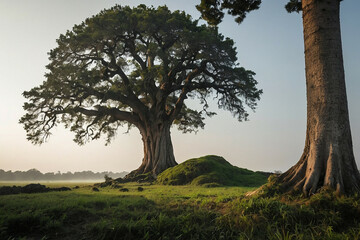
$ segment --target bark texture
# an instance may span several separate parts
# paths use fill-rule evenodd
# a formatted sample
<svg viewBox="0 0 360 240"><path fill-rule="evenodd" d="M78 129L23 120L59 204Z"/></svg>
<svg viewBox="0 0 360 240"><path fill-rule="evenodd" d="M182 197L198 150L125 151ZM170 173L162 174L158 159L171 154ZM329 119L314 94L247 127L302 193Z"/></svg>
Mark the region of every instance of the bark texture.
<svg viewBox="0 0 360 240"><path fill-rule="evenodd" d="M151 172L156 175L168 168L177 165L176 161L174 156L172 143L170 133L170 124L163 123L165 124L158 124L154 126L148 128L146 132L142 134L142 136L144 147L144 158L142 163L137 172L144 173Z"/></svg>
<svg viewBox="0 0 360 240"><path fill-rule="evenodd" d="M131 172L126 178L132 178L137 176L135 175L143 174L151 172L153 176L157 175L168 168L177 165L175 160L171 138L170 131L171 124L167 122L158 122L155 124L147 124L146 127L140 130L142 137L144 149L144 157L141 166L137 169Z"/></svg>
<svg viewBox="0 0 360 240"><path fill-rule="evenodd" d="M302 2L305 54L307 101L307 126L305 146L303 154L298 163L280 176L279 180L286 189L295 189L302 190L305 195L313 194L321 188L327 186L335 190L340 194L348 194L360 191L360 176L354 158L348 111L344 72L339 18L340 2L336 0L303 0Z"/></svg>

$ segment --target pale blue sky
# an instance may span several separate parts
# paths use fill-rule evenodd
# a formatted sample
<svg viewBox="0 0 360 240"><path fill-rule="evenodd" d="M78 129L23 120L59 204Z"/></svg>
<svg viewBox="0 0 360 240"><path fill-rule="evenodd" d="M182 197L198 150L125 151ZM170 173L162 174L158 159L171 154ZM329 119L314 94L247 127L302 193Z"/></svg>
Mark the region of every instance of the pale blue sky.
<svg viewBox="0 0 360 240"><path fill-rule="evenodd" d="M255 113L250 112L250 121L241 123L237 122L230 113L218 110L213 106L219 115L206 120L205 128L196 134L183 134L172 128L172 137L176 159L179 164L189 158L212 154L223 156L234 165L251 169L268 171L279 170L284 171L296 163L300 157L304 146L306 121L306 97L301 14L288 14L283 7L287 0L264 0L261 9L248 15L243 24L237 26L232 17L227 16L219 28L223 34L235 40L237 48L240 65L257 73L256 78L264 93ZM48 62L47 52L56 46L56 40L59 35L84 19L116 4L136 6L141 3L154 6L166 4L173 10L184 10L196 19L200 16L194 6L198 1L182 0L141 1L89 0L31 0L0 0L0 144L0 168L8 170L24 170L36 168L43 172L52 171L74 171L85 170L102 171L109 170L113 171L132 170L140 166L143 152L141 139L137 129L132 130L129 134L123 134L127 129L120 130L116 139L111 145L106 147L103 140L93 142L84 146L78 146L72 140L73 134L61 127L55 130L49 141L41 146L34 146L26 140L25 132L17 122L23 114L22 106L25 99L21 96L22 92L38 85L44 81L45 66ZM351 125L355 155L358 166L360 163L360 110L359 106L360 74L360 15L360 0L344 0L341 5L342 36Z"/></svg>

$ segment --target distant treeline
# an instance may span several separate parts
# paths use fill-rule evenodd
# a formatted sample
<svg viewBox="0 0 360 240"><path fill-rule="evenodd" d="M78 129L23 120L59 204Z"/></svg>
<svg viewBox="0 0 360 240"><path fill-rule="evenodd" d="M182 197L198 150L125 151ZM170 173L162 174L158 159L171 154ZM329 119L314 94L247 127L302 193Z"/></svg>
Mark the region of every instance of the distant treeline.
<svg viewBox="0 0 360 240"><path fill-rule="evenodd" d="M46 173L42 173L36 169L31 169L27 171L5 171L0 168L0 181L32 181L36 180L43 181L69 181L80 180L78 181L85 180L103 180L105 175L110 176L108 177L115 178L124 177L129 172L112 173L114 172L94 172L90 171L74 172L75 173L69 172L63 173L59 172L55 173L51 172Z"/></svg>

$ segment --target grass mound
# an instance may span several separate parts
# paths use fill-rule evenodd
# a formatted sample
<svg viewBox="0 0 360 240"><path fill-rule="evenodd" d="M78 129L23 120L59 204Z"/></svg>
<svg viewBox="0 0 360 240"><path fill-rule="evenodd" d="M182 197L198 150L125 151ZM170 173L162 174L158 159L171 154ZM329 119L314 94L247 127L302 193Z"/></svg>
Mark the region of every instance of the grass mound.
<svg viewBox="0 0 360 240"><path fill-rule="evenodd" d="M259 186L267 182L268 174L260 172L254 172L250 170L237 167L232 165L223 158L215 155L211 155L198 158L190 159L174 167L168 169L158 175L157 180L158 183L166 185L184 185L188 184L195 185L201 185L210 187L214 187L222 185L229 186L243 186L252 187Z"/></svg>

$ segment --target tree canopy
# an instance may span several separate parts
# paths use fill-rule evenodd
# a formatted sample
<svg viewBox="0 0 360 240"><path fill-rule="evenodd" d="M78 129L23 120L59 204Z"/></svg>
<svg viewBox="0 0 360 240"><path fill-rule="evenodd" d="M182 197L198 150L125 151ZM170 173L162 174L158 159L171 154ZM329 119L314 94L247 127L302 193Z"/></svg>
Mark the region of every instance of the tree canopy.
<svg viewBox="0 0 360 240"><path fill-rule="evenodd" d="M105 134L108 142L112 139L120 126L136 126L142 132L146 127L148 119L162 119L175 124L184 132L190 132L204 127L204 117L215 114L208 111L208 98L215 97L218 107L229 111L241 121L248 117L246 105L251 109L255 108L262 91L257 89L253 72L238 66L236 49L232 40L219 33L217 28L204 25L199 26L197 21L192 20L190 16L180 11L170 12L166 6L155 8L140 5L134 8L118 6L105 10L75 26L57 39L58 46L49 53L50 62L47 66L46 80L39 86L23 93L28 100L24 105L26 113L20 120L27 132L27 139L36 144L42 144L51 133L51 129L61 123L75 133L75 141L81 144ZM190 109L185 103L186 98L198 98L202 106L201 110Z"/></svg>
<svg viewBox="0 0 360 240"><path fill-rule="evenodd" d="M218 25L222 20L224 16L224 10L226 10L228 14L234 16L237 23L241 23L249 12L259 9L262 2L262 0L201 0L200 4L195 7L200 11L201 15L202 13L202 18L210 24L214 25ZM297 12L302 11L301 0L289 0L285 7L288 12Z"/></svg>

